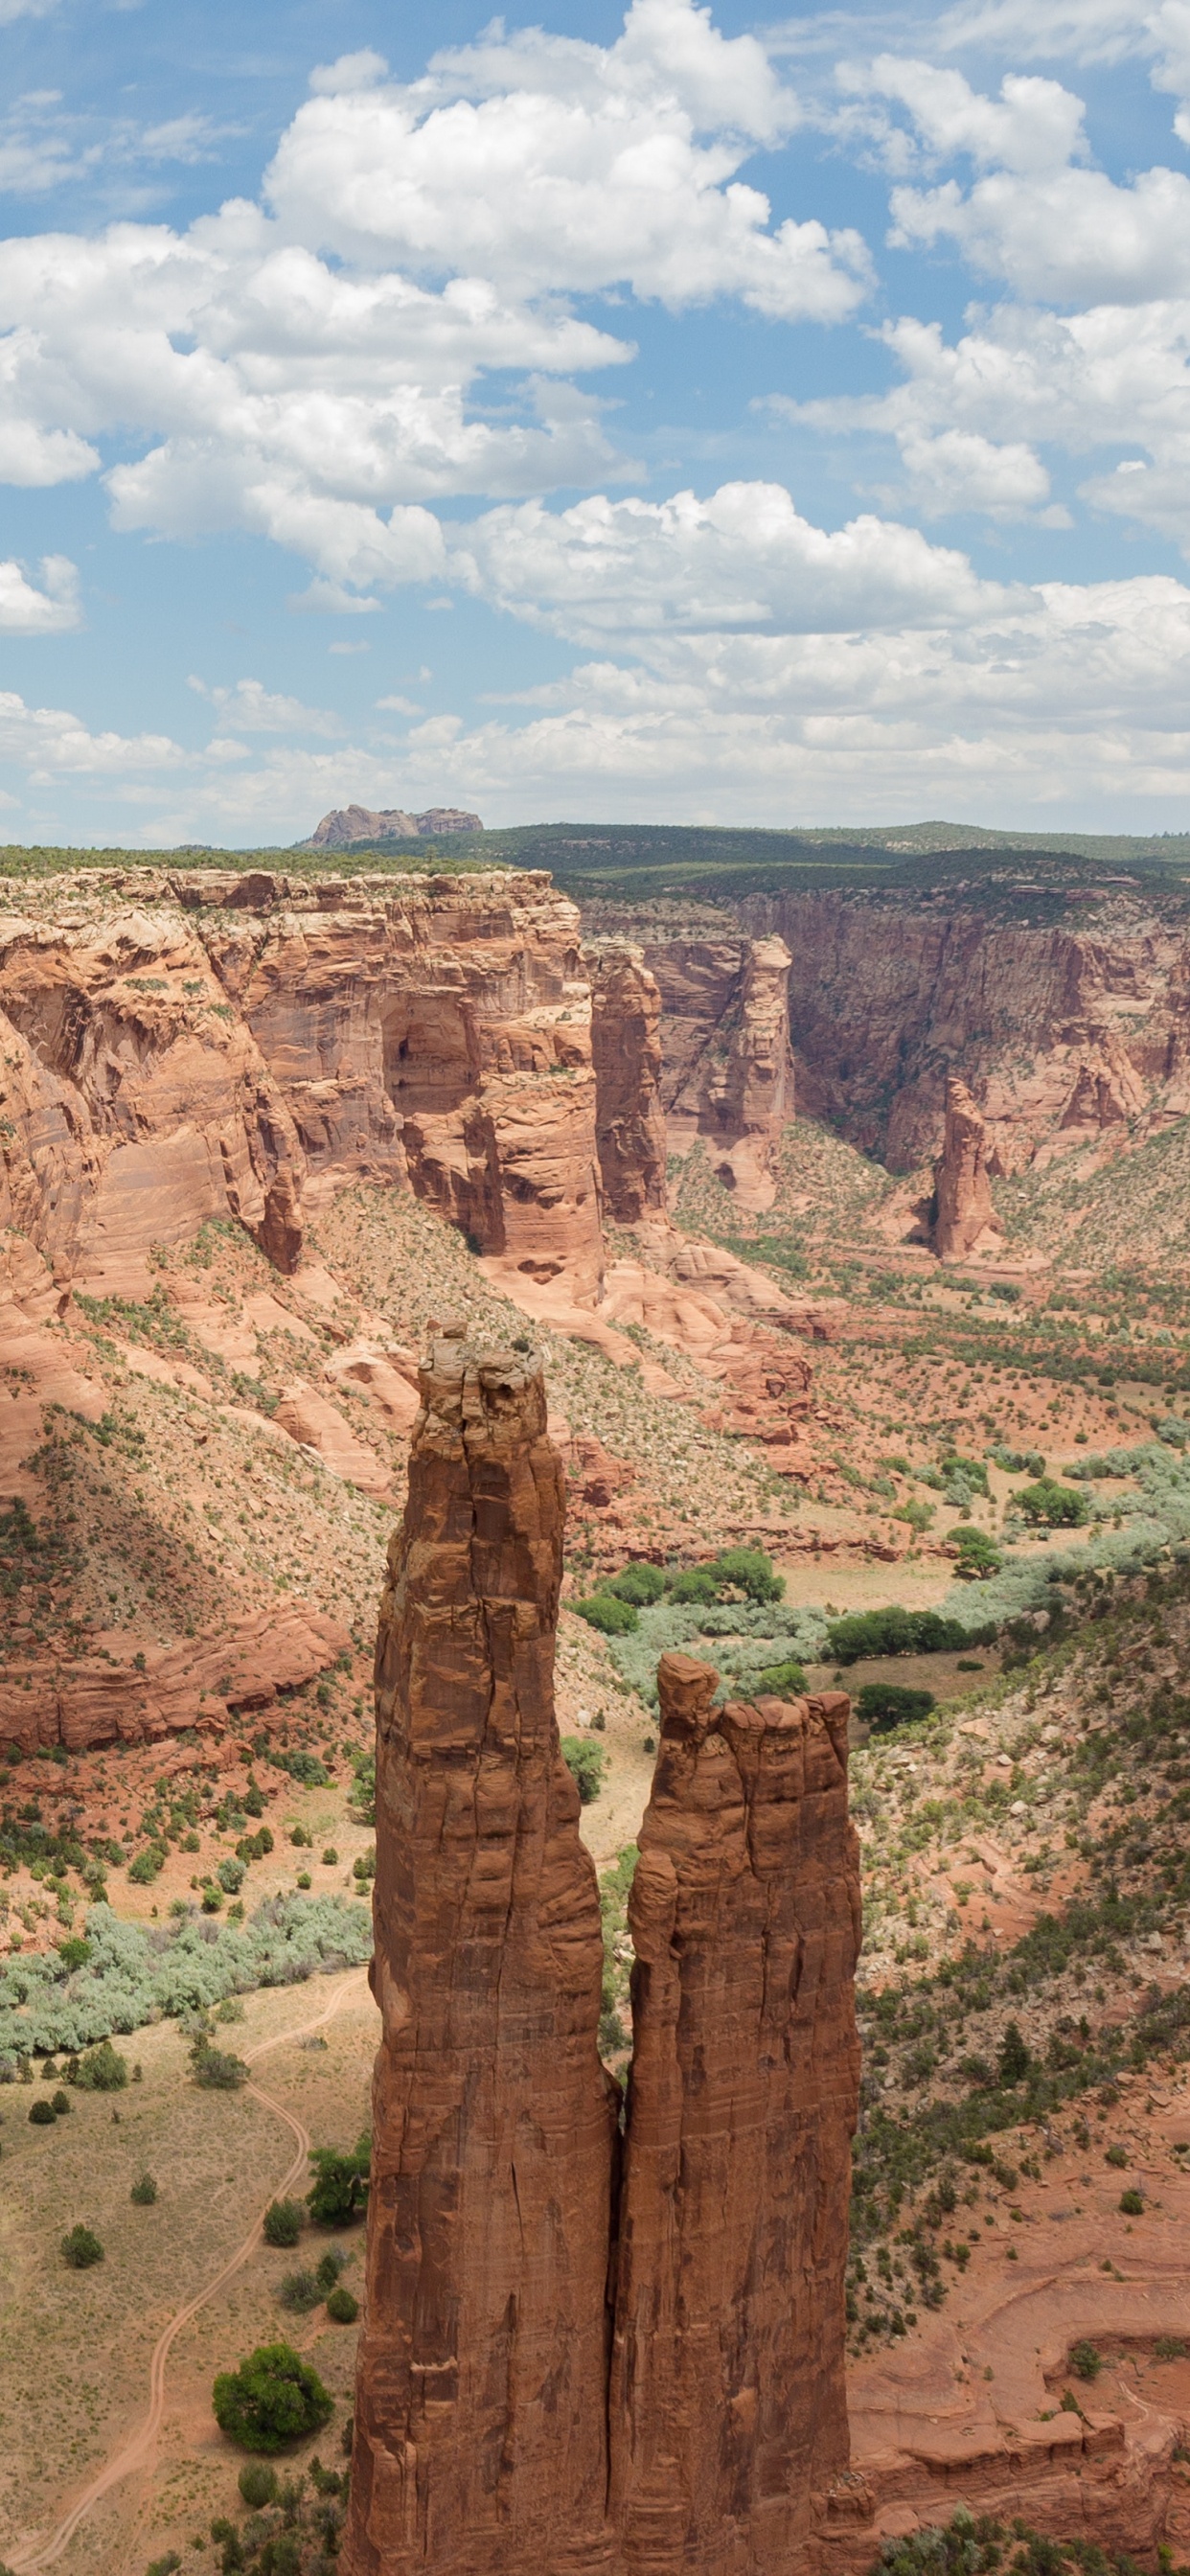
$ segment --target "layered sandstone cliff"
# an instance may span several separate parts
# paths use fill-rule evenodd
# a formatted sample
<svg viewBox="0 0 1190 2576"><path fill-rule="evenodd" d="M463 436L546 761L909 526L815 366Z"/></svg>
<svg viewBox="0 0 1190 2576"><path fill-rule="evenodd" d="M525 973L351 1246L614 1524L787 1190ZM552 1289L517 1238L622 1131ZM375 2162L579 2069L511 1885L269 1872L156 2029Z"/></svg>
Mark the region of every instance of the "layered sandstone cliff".
<svg viewBox="0 0 1190 2576"><path fill-rule="evenodd" d="M151 1246L185 1241L208 1218L239 1218L282 1271L296 1267L308 1208L357 1177L411 1187L512 1270L542 1280L564 1274L574 1296L596 1294L602 1267L589 993L579 957L577 912L543 877L525 874L313 880L209 871L175 875L147 869L0 888L0 1220L28 1237L67 1277L143 1295Z"/></svg>
<svg viewBox="0 0 1190 2576"><path fill-rule="evenodd" d="M755 939L679 940L648 945L645 960L658 981L663 1003L664 1099L675 1143L683 1145L699 1134L708 1140L716 1170L746 1212L758 1212L772 1202L771 1159L783 1125L794 1112L794 1077L789 1015L790 953L781 937L765 935Z"/></svg>
<svg viewBox="0 0 1190 2576"><path fill-rule="evenodd" d="M935 1248L943 1261L964 1259L990 1230L998 1230L988 1171L985 1120L965 1084L953 1077L947 1081L943 1153L935 1167L936 1212L934 1230Z"/></svg>
<svg viewBox="0 0 1190 2576"><path fill-rule="evenodd" d="M626 2576L782 2576L802 2560L818 2499L848 2462L843 2299L851 2136L857 2115L859 2060L853 1993L860 1910L857 1842L847 1814L847 1699L836 1693L809 1702L711 1705L717 1677L705 1664L667 1653L658 1667L662 1736L631 1901L634 2042L621 2209L610 2425L613 2520L622 2538Z"/></svg>
<svg viewBox="0 0 1190 2576"><path fill-rule="evenodd" d="M375 2085L366 2326L360 2345L347 2576L720 2576L798 2576L826 2490L848 2460L843 2361L846 2214L858 2071L852 1983L859 1932L857 1848L846 1810L846 1698L712 1708L717 1675L680 1654L662 1660L662 1739L632 1906L634 2044L619 2217L614 2194L618 2093L597 2057L602 1960L597 1893L554 1723L551 1675L561 1562L562 1482L536 1359L471 1350L457 1337L439 1339L422 1377L405 1522L393 1543L379 1629L375 1990L384 2022Z"/></svg>
<svg viewBox="0 0 1190 2576"><path fill-rule="evenodd" d="M595 952L592 977L592 1046L596 1083L596 1133L605 1207L611 1217L628 1225L665 1210L667 1142L662 1096L661 993L639 950L618 941Z"/></svg>
<svg viewBox="0 0 1190 2576"><path fill-rule="evenodd" d="M367 2323L360 2350L350 2526L343 2564L352 2576L400 2576L417 2568L464 2576L521 2576L601 2567L605 2524L607 2284L616 2093L597 2056L603 1949L594 1869L578 1835L578 1794L560 1755L552 1692L563 1516L561 1465L548 1439L541 1366L514 1353L485 1356L443 1339L424 1370L405 1521L392 1546L377 1649L378 1766L375 1988L384 2026L375 2079Z"/></svg>
<svg viewBox="0 0 1190 2576"><path fill-rule="evenodd" d="M783 937L792 956L789 993L800 1104L897 1170L908 1170L940 1150L948 1071L962 1079L983 1104L989 1172L1010 1175L1078 1145L1116 1146L1139 1120L1151 1129L1190 1111L1190 953L1181 919L1160 917L1138 893L1096 897L1094 927L1066 927L1037 892L1038 920L1026 918L1027 892L996 906L970 888L927 899L830 891L744 897L737 909L750 934ZM648 955L666 995L674 982L652 947Z"/></svg>

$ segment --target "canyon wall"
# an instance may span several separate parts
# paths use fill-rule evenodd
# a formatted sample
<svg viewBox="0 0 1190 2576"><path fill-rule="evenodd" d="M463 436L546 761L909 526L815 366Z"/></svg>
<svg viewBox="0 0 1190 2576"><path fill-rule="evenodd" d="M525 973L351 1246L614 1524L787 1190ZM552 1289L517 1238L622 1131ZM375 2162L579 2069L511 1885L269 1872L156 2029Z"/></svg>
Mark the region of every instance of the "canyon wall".
<svg viewBox="0 0 1190 2576"><path fill-rule="evenodd" d="M1157 917L1140 897L1124 893L1097 901L1093 929L1010 917L961 887L923 899L832 891L743 897L736 910L752 936L781 936L791 952L789 999L800 1105L897 1170L909 1170L942 1145L946 1079L952 1073L968 1084L986 1120L988 1170L1007 1175L1083 1142L1124 1140L1136 1119L1157 1125L1190 1111L1190 944L1179 921ZM650 954L664 991L665 974Z"/></svg>
<svg viewBox="0 0 1190 2576"><path fill-rule="evenodd" d="M626 943L612 943L595 951L592 961L592 1046L596 1085L596 1137L606 1213L618 1222L634 1224L650 1214L664 1214L666 1202L667 1139L662 1097L661 994L639 950Z"/></svg>
<svg viewBox="0 0 1190 2576"><path fill-rule="evenodd" d="M366 2322L359 2353L347 2576L798 2576L848 2451L843 2366L846 2213L859 2073L852 1982L859 1935L857 1848L846 1810L846 1698L711 1708L717 1675L680 1654L662 1660L662 1741L632 1903L634 2048L617 2216L618 2090L597 2056L602 1957L598 1896L553 1718L552 1676L561 1561L562 1485L538 1360L472 1349L456 1334L438 1340L422 1377L405 1520L391 1547L377 1646L377 1858L374 1986L384 2025L375 2075Z"/></svg>
<svg viewBox="0 0 1190 2576"><path fill-rule="evenodd" d="M560 1753L553 1706L553 1662L562 1555L563 1486L559 1458L548 1440L541 1364L441 1340L423 1372L406 1518L391 1547L377 1649L377 1844L375 1988L384 2027L375 2076L366 2327L360 2349L350 2528L343 2567L355 2576L428 2568L490 2576L597 2567L606 2487L606 2301L616 2090L597 2056L603 1951L594 1868L578 1836L579 1797Z"/></svg>
<svg viewBox="0 0 1190 2576"><path fill-rule="evenodd" d="M848 2462L843 2291L852 2133L858 2110L859 2054L853 1994L860 1925L858 1842L847 1815L847 1699L839 1693L797 1703L711 1704L718 1677L707 1665L671 1652L658 1665L662 1736L629 1910L633 1947L633 2054L621 2208L611 2411L612 2508L628 2576L776 2576L802 2564L820 2499Z"/></svg>
<svg viewBox="0 0 1190 2576"><path fill-rule="evenodd" d="M780 936L766 934L753 938L651 940L644 954L661 992L664 1013L662 1095L675 1145L687 1147L696 1135L707 1138L715 1170L746 1212L758 1212L772 1202L771 1157L784 1122L794 1114L794 1076L789 1013L790 952Z"/></svg>
<svg viewBox="0 0 1190 2576"><path fill-rule="evenodd" d="M238 1217L285 1272L300 1258L304 1211L356 1177L411 1186L489 1253L536 1280L564 1275L576 1297L597 1294L602 1266L589 991L580 963L576 909L540 874L293 880L266 872L169 874L147 869L0 887L0 1222L29 1237L66 1278L143 1295L151 1245L186 1240L206 1218Z"/></svg>

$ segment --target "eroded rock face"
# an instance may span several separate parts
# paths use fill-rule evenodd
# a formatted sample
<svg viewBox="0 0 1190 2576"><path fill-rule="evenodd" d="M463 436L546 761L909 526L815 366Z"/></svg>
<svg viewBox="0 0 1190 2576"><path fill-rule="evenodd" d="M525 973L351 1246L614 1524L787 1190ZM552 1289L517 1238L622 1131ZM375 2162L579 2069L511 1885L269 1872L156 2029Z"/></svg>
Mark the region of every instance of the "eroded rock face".
<svg viewBox="0 0 1190 2576"><path fill-rule="evenodd" d="M665 1097L675 1144L688 1144L696 1133L709 1139L716 1173L737 1195L742 1212L758 1212L773 1203L772 1156L784 1123L794 1115L794 1082L789 1013L790 953L779 935L713 942L677 940L646 951L664 1000Z"/></svg>
<svg viewBox="0 0 1190 2576"><path fill-rule="evenodd" d="M384 2024L375 2077L367 2323L360 2351L350 2527L342 2565L353 2576L402 2576L415 2569L469 2576L594 2571L605 2566L607 2281L617 2095L597 2056L603 1949L594 1868L578 1836L578 1796L559 1751L552 1690L563 1515L561 1465L548 1437L540 1364L513 1354L483 1356L444 1338L423 1372L406 1518L392 1545L377 1648L378 1765L375 1989Z"/></svg>
<svg viewBox="0 0 1190 2576"><path fill-rule="evenodd" d="M936 1202L935 1247L941 1260L962 1260L989 1230L1000 1230L993 1203L988 1169L985 1120L966 1085L955 1077L947 1081L944 1148L935 1168Z"/></svg>
<svg viewBox="0 0 1190 2576"><path fill-rule="evenodd" d="M0 919L0 1221L23 1233L67 1275L123 1293L146 1294L151 1244L185 1241L206 1218L238 1217L282 1271L297 1267L307 1208L356 1177L410 1186L513 1270L544 1281L562 1275L576 1298L597 1293L602 1267L589 990L580 965L576 909L540 875L292 880L263 871L170 876L150 869L54 880L45 888L0 888L14 908Z"/></svg>
<svg viewBox="0 0 1190 2576"><path fill-rule="evenodd" d="M665 1212L667 1140L661 1096L661 999L659 989L639 950L618 942L599 951L594 960L592 980L592 1049L596 1082L596 1134L606 1213L621 1223L635 1224L648 1214Z"/></svg>
<svg viewBox="0 0 1190 2576"><path fill-rule="evenodd" d="M621 2205L610 2419L612 2506L627 2576L783 2576L803 2562L816 2502L849 2459L844 2374L844 2296L850 2137L857 2115L859 2059L852 1990L859 1935L858 1845L846 1811L847 1700L840 1693L791 1704L710 1706L718 1676L687 1656L667 1653L660 1663L661 1741L631 1903L634 2047Z"/></svg>

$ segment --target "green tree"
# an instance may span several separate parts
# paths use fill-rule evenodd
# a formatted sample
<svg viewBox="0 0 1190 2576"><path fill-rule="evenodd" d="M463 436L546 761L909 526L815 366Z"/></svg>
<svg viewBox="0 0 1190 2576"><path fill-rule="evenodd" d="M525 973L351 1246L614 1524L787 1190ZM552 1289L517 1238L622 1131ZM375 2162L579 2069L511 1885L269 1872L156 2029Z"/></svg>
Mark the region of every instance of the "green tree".
<svg viewBox="0 0 1190 2576"><path fill-rule="evenodd" d="M998 2082L1005 2087L1015 2087L1027 2078L1032 2062L1031 2055L1016 2020L1010 2020L1006 2025L998 2053L997 2066Z"/></svg>
<svg viewBox="0 0 1190 2576"><path fill-rule="evenodd" d="M601 1588L612 1595L637 1607L649 1606L663 1597L666 1587L666 1578L658 1567L645 1561L633 1561Z"/></svg>
<svg viewBox="0 0 1190 2576"><path fill-rule="evenodd" d="M575 1600L573 1606L577 1614L598 1631L606 1635L621 1635L634 1632L639 1624L637 1608L631 1603L606 1590Z"/></svg>
<svg viewBox="0 0 1190 2576"><path fill-rule="evenodd" d="M584 1805L593 1803L599 1796L603 1781L604 1754L602 1748L586 1739L569 1736L561 1740L561 1750L564 1761L577 1785L580 1801Z"/></svg>
<svg viewBox="0 0 1190 2576"><path fill-rule="evenodd" d="M1002 1569L1002 1557L992 1538L984 1531L972 1526L962 1529L958 1535L958 1557L957 1574L964 1580L989 1579Z"/></svg>
<svg viewBox="0 0 1190 2576"><path fill-rule="evenodd" d="M1044 1477L1019 1490L1014 1499L1017 1506L1027 1520L1036 1526L1077 1526L1085 1524L1090 1516L1090 1506L1084 1494L1049 1477Z"/></svg>
<svg viewBox="0 0 1190 2576"><path fill-rule="evenodd" d="M370 2142L366 2136L359 2141L355 2150L346 2154L327 2148L313 2148L309 2159L316 2178L305 2199L312 2217L317 2224L334 2225L353 2219L362 2210L366 2196L370 2164Z"/></svg>
<svg viewBox="0 0 1190 2576"><path fill-rule="evenodd" d="M80 2270L89 2268L104 2260L104 2249L96 2234L83 2224L77 2224L61 2239L61 2251L63 2259L69 2268Z"/></svg>
<svg viewBox="0 0 1190 2576"><path fill-rule="evenodd" d="M244 2449L261 2454L275 2454L328 2423L334 2403L315 2371L289 2345L281 2342L257 2348L235 2371L217 2375L213 2389L213 2408L219 2428Z"/></svg>
<svg viewBox="0 0 1190 2576"><path fill-rule="evenodd" d="M129 2081L128 2063L113 2046L110 2040L104 2039L85 2052L79 2060L72 2080L79 2089L106 2092L124 2089Z"/></svg>
<svg viewBox="0 0 1190 2576"><path fill-rule="evenodd" d="M928 1716L936 1705L934 1694L927 1690L882 1682L861 1685L855 1701L855 1715L878 1733Z"/></svg>

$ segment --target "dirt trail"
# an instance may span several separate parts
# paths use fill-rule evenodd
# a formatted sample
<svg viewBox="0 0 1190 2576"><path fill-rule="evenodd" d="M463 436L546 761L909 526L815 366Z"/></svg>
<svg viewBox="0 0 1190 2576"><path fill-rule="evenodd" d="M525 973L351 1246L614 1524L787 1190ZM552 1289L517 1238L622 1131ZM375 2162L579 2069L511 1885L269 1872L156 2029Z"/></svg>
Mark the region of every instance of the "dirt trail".
<svg viewBox="0 0 1190 2576"><path fill-rule="evenodd" d="M261 2242L264 2211L274 2197L282 2197L305 2176L311 2142L309 2134L296 2115L262 2087L251 2082L245 2090L286 2124L296 2142L295 2157L259 2212L250 2233L212 2279L171 2318L153 2350L150 2363L149 2406L145 2419L93 2480L47 2538L25 2544L9 2559L14 2576L29 2576L60 2561L81 2521L101 2498L132 2471L150 2466L164 2413L167 2360L177 2336L203 2306L221 2290ZM327 2024L348 1994L359 1985L363 1972L357 1971L342 1980L321 2012L307 2021L268 2038L246 2052L246 2063L253 2064L276 2048L304 2038Z"/></svg>

